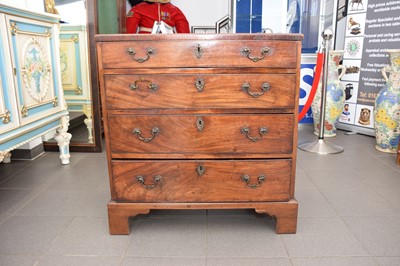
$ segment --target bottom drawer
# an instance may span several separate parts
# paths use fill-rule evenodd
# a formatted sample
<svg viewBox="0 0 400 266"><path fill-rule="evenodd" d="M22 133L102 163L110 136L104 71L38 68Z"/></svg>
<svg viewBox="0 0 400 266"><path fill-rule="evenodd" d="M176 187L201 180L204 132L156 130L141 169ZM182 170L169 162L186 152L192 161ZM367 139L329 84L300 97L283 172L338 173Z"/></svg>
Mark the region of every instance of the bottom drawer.
<svg viewBox="0 0 400 266"><path fill-rule="evenodd" d="M276 160L265 160L187 161L112 161L112 199L117 202L245 202L276 201L289 201L292 163L290 159L278 159Z"/></svg>

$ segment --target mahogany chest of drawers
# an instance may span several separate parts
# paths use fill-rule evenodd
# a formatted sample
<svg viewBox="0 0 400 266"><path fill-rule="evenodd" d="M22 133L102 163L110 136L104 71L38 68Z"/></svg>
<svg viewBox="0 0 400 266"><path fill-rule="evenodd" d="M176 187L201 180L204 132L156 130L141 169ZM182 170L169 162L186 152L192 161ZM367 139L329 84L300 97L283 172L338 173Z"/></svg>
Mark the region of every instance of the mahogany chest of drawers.
<svg viewBox="0 0 400 266"><path fill-rule="evenodd" d="M296 163L297 127L300 56L302 35L290 34L177 34L173 35L96 35L99 71L111 192L111 199L108 205L109 226L110 234L129 234L129 217L147 213L153 209L250 209L276 217L276 233L296 233L298 204L294 197L294 187Z"/></svg>

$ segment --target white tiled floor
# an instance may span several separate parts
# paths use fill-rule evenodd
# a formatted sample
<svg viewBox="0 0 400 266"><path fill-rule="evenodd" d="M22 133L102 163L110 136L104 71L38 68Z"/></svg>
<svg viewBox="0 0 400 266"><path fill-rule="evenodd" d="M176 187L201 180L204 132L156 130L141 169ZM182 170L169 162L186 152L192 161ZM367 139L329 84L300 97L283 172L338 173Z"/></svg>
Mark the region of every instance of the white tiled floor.
<svg viewBox="0 0 400 266"><path fill-rule="evenodd" d="M57 153L47 153L33 161L14 161L10 164L0 164L0 265L69 265L129 265L214 266L239 265L252 266L277 265L282 266L345 265L400 265L400 167L395 164L395 155L378 152L374 149L374 138L361 135L346 135L340 130L338 136L330 141L345 147L344 153L333 155L320 155L298 151L296 197L299 202L298 232L293 235L275 235L273 220L269 217L256 214L252 211L158 211L131 219L131 234L126 236L109 236L108 231L106 205L109 199L108 177L105 152L100 154L82 153L72 153L71 165L61 166ZM315 139L309 127L300 127L299 142Z"/></svg>

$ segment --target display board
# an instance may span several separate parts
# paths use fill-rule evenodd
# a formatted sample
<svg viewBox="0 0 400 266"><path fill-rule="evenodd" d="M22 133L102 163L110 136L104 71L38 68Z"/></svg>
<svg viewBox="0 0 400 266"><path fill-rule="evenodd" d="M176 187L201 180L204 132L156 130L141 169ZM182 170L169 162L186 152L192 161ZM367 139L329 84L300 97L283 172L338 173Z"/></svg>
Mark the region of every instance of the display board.
<svg viewBox="0 0 400 266"><path fill-rule="evenodd" d="M374 125L373 116L374 102L377 95L385 83L380 70L389 64L389 58L386 50L400 48L400 1L374 0L351 0L348 4L348 12L346 24L344 48L345 54L343 64L352 70L342 78L342 82L346 89L346 104L339 122L338 128L370 135L374 135Z"/></svg>

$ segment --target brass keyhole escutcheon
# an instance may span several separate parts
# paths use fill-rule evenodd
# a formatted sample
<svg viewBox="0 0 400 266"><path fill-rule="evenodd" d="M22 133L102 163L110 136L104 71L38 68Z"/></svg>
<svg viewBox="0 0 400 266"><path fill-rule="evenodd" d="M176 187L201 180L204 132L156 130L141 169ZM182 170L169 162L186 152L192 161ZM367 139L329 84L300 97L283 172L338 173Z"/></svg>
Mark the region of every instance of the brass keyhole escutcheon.
<svg viewBox="0 0 400 266"><path fill-rule="evenodd" d="M205 126L205 125L204 121L202 117L198 117L196 122L196 126L199 132L202 132Z"/></svg>
<svg viewBox="0 0 400 266"><path fill-rule="evenodd" d="M200 44L197 44L196 48L195 49L195 54L198 59L200 59L202 57L203 53L203 49Z"/></svg>
<svg viewBox="0 0 400 266"><path fill-rule="evenodd" d="M205 82L203 78L199 77L198 77L195 82L195 86L198 91L198 92L202 92L203 91L205 86Z"/></svg>
<svg viewBox="0 0 400 266"><path fill-rule="evenodd" d="M197 166L196 170L199 176L205 175L204 174L206 170L204 166L200 164L200 165Z"/></svg>

